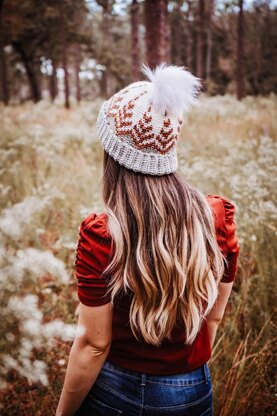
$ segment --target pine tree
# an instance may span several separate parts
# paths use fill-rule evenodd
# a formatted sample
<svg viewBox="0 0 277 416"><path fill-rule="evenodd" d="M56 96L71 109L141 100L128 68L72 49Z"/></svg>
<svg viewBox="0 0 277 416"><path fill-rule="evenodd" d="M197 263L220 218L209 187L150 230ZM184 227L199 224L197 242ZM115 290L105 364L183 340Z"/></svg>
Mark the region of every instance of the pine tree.
<svg viewBox="0 0 277 416"><path fill-rule="evenodd" d="M203 57L203 53L204 53L203 49L204 39L204 23L205 5L204 0L199 0L198 20L197 31L197 65L196 72L198 77L202 78L204 74Z"/></svg>
<svg viewBox="0 0 277 416"><path fill-rule="evenodd" d="M168 13L168 0L145 0L144 7L145 24L146 34L146 59L148 64L150 68L155 68L160 62L169 62L169 36Z"/></svg>
<svg viewBox="0 0 277 416"><path fill-rule="evenodd" d="M240 100L243 98L244 94L244 68L243 64L244 60L244 19L243 0L239 0L239 10L237 24L237 72L236 76L237 80L237 99Z"/></svg>
<svg viewBox="0 0 277 416"><path fill-rule="evenodd" d="M132 2L131 9L131 36L132 40L131 51L131 59L132 57L131 66L131 79L133 82L139 80L139 54L140 56L139 49L139 34L138 30L139 26L139 6L137 2L137 0L133 0Z"/></svg>
<svg viewBox="0 0 277 416"><path fill-rule="evenodd" d="M5 55L3 37L4 37L3 16L3 9L4 1L6 0L0 0L0 60L1 82L1 86L2 100L6 106L7 104L8 106L9 100L8 80L7 71L6 59Z"/></svg>

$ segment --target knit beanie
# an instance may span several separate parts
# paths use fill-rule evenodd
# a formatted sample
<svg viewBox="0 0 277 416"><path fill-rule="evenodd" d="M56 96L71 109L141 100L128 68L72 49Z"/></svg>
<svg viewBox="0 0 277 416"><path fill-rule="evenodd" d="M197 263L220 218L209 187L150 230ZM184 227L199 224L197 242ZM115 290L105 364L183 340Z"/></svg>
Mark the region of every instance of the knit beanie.
<svg viewBox="0 0 277 416"><path fill-rule="evenodd" d="M161 64L153 70L146 66L142 65L142 72L147 76L148 80L135 82L130 84L115 94L101 105L97 121L97 129L99 138L106 152L120 164L131 170L145 174L158 175L168 174L176 171L178 166L177 151L176 147L183 121L183 113L188 110L192 105L197 104L197 96L201 88L201 81L183 67Z"/></svg>

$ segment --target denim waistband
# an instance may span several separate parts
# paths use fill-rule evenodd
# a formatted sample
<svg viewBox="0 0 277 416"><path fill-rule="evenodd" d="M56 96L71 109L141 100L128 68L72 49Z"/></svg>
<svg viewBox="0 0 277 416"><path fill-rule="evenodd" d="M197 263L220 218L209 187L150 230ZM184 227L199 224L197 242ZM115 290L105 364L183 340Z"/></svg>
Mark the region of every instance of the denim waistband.
<svg viewBox="0 0 277 416"><path fill-rule="evenodd" d="M106 361L102 369L105 370L116 375L134 380L140 381L141 386L146 384L146 382L151 383L165 384L178 386L182 386L195 384L204 382L207 383L210 378L210 372L208 362L199 367L189 372L177 374L167 375L152 375L139 372L123 368L112 364Z"/></svg>

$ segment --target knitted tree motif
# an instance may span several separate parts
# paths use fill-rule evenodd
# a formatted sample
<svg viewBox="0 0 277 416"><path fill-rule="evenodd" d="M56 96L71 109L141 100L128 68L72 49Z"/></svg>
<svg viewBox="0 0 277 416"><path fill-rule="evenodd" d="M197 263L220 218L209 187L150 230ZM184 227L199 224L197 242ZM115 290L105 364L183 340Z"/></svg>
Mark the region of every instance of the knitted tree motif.
<svg viewBox="0 0 277 416"><path fill-rule="evenodd" d="M143 115L143 116L135 126L131 132L131 134L134 144L137 148L142 149L150 148L157 151L161 154L167 153L174 145L178 137L180 126L181 120L178 120L178 125L177 134L174 134L173 128L169 117L164 118L162 127L159 134L154 134L152 125L151 104L147 110Z"/></svg>
<svg viewBox="0 0 277 416"><path fill-rule="evenodd" d="M150 105L147 110L143 115L143 116L139 121L134 127L131 133L133 141L136 146L137 147L141 149L149 148L153 148L153 145L155 137L154 132L153 134L152 124L151 105Z"/></svg>
<svg viewBox="0 0 277 416"><path fill-rule="evenodd" d="M115 117L115 124L116 134L119 136L123 135L130 134L132 129L132 125L133 109L135 105L133 100L131 100L121 108L120 108Z"/></svg>
<svg viewBox="0 0 277 416"><path fill-rule="evenodd" d="M163 122L163 126L160 131L160 132L156 137L156 149L159 153L163 154L168 152L174 145L177 139L177 134L173 134L173 130L170 119L169 118L165 118Z"/></svg>
<svg viewBox="0 0 277 416"><path fill-rule="evenodd" d="M123 95L121 94L119 95L114 97L112 100L107 116L110 117L115 117L117 113L119 108L120 108L120 103L123 99Z"/></svg>
<svg viewBox="0 0 277 416"><path fill-rule="evenodd" d="M142 96L148 92L144 90L139 94L132 99L121 108L119 108L119 109L114 117L116 133L119 136L123 136L127 134L131 135L132 131L133 119L133 110L135 106L135 101L136 101Z"/></svg>
<svg viewBox="0 0 277 416"><path fill-rule="evenodd" d="M121 103L125 95L128 93L132 90L136 88L135 84L134 86L129 86L125 88L120 92L117 95L113 96L112 100L107 116L110 117L116 117L117 114L120 108ZM147 92L145 89L143 92L142 92L132 100L130 101L136 101L136 100Z"/></svg>

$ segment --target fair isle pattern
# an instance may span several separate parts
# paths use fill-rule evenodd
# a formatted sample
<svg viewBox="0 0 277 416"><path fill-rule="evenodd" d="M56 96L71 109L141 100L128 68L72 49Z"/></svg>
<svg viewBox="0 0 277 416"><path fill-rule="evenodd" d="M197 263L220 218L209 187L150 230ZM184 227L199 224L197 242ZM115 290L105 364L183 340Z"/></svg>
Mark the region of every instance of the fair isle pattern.
<svg viewBox="0 0 277 416"><path fill-rule="evenodd" d="M128 168L145 174L160 175L167 174L175 171L178 166L176 150L176 143L178 139L182 123L182 119L168 114L161 114L156 112L151 104L149 97L150 91L152 84L147 81L143 82L136 82L126 87L102 104L97 121L98 134L104 148L111 156L121 164Z"/></svg>
<svg viewBox="0 0 277 416"><path fill-rule="evenodd" d="M123 99L124 95L125 95L129 92L137 88L137 83L134 83L126 87L110 98L111 102L110 108L108 113L108 117L115 117L120 107L120 103ZM136 97L137 100L140 97Z"/></svg>
<svg viewBox="0 0 277 416"><path fill-rule="evenodd" d="M106 105L108 102L104 102L101 106L97 121L98 137L107 153L113 157L118 163L131 170L145 174L158 175L164 175L176 171L178 164L177 154L175 146L166 155L162 155L154 153L143 152L131 145L118 139L114 132L107 121L107 115L108 109Z"/></svg>
<svg viewBox="0 0 277 416"><path fill-rule="evenodd" d="M172 129L170 118L164 118L163 125L158 135L154 135L152 127L152 120L151 111L152 107L150 104L143 116L135 126L131 132L134 143L138 148L143 149L148 148L153 149L157 151L162 154L166 153L174 146L179 134L182 122L181 120L178 120L179 126L178 124L177 130L178 134L173 134L173 127Z"/></svg>
<svg viewBox="0 0 277 416"><path fill-rule="evenodd" d="M144 91L141 93L133 99L131 100L121 108L119 108L118 112L112 117L115 117L115 124L116 132L119 136L121 135L125 135L127 134L132 135L132 127L133 123L132 120L133 116L133 112L135 105L135 101L137 100L143 95L147 93L147 91Z"/></svg>
<svg viewBox="0 0 277 416"><path fill-rule="evenodd" d="M182 120L178 118L178 123L177 130L174 134L170 119L166 114L163 120L163 123L158 133L154 134L152 126L152 106L150 104L137 123L133 125L133 114L135 107L135 102L148 92L144 89L137 95L121 107L124 95L128 94L131 89L135 89L133 84L131 88L126 87L126 88L117 94L117 96L113 99L107 116L114 118L116 134L120 137L121 136L129 135L132 139L135 146L139 149L152 149L162 154L167 153L175 144L179 136Z"/></svg>

